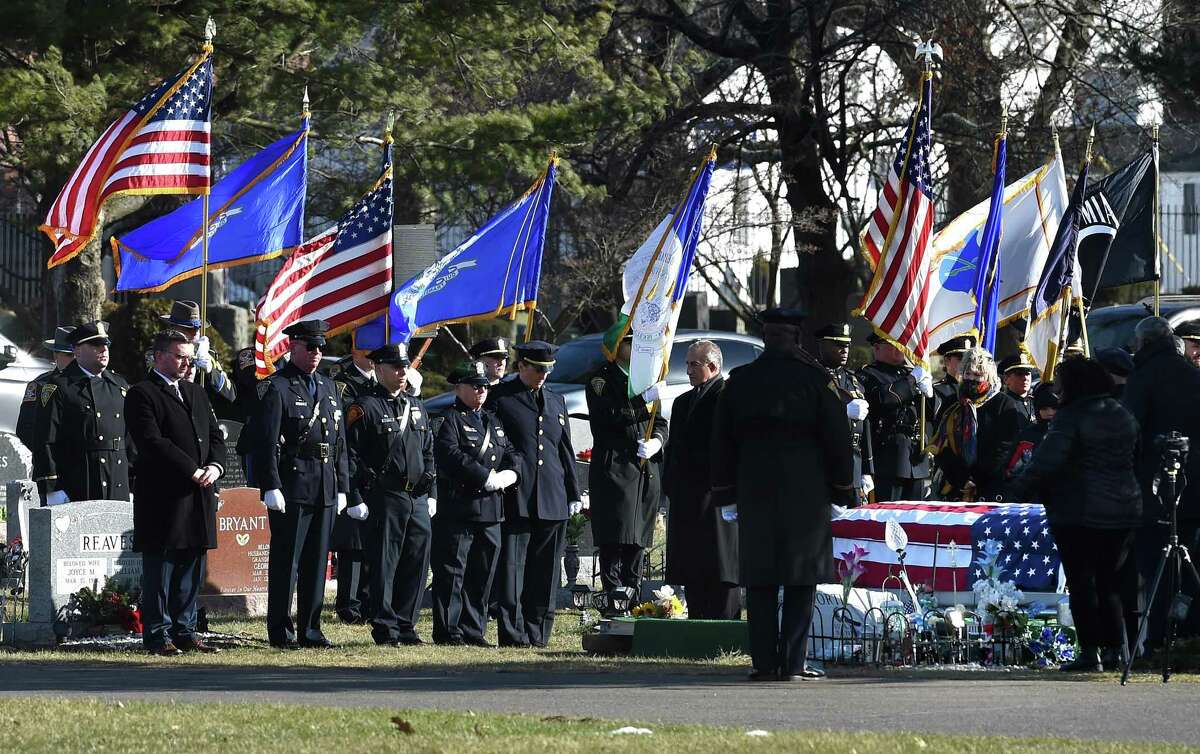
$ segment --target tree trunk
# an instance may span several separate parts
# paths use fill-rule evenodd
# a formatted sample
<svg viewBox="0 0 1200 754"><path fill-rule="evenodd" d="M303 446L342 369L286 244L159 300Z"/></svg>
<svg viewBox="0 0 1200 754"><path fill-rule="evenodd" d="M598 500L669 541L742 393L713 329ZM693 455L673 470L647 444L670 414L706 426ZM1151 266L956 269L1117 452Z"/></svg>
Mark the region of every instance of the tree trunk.
<svg viewBox="0 0 1200 754"><path fill-rule="evenodd" d="M99 235L84 248L80 254L64 265L63 284L61 295L61 321L76 324L94 321L100 319L102 306L107 297L102 272Z"/></svg>

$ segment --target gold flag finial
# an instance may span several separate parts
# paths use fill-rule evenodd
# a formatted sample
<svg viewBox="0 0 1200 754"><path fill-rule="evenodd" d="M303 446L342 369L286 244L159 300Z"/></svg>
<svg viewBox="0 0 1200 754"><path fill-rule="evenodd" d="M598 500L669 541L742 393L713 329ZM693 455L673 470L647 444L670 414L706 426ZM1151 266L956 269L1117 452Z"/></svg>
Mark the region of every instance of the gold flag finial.
<svg viewBox="0 0 1200 754"><path fill-rule="evenodd" d="M395 112L393 108L392 110L389 110L384 137L386 143L391 143L394 141L393 132L395 121Z"/></svg>

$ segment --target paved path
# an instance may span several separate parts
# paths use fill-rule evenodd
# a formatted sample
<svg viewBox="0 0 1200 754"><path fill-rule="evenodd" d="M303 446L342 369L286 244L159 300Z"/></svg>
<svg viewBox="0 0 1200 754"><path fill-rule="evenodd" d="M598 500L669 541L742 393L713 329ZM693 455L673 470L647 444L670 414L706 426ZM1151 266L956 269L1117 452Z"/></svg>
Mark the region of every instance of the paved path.
<svg viewBox="0 0 1200 754"><path fill-rule="evenodd" d="M931 732L1063 737L1099 740L1200 743L1200 724L1197 720L1200 683L1138 683L1122 689L1116 683L1058 680L1020 680L979 673L979 677L955 680L888 677L844 677L800 684L749 684L732 671L695 674L496 671L425 667L412 670L193 666L176 667L28 663L0 664L0 695L80 696L165 701L266 701L348 707L429 708L582 716L629 721L715 724L750 729L820 729Z"/></svg>

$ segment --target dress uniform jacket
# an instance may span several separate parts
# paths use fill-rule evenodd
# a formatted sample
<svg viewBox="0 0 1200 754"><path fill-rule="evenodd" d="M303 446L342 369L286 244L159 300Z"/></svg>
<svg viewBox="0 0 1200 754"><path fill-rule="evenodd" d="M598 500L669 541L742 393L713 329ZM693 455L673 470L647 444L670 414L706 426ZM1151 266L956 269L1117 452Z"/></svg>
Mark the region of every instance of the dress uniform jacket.
<svg viewBox="0 0 1200 754"><path fill-rule="evenodd" d="M350 493L350 488L342 406L333 382L319 373L313 375L316 385L316 398L312 396L300 370L290 363L275 374L258 384L259 402L255 430L258 440L254 449L254 474L260 490L280 489L287 504L321 507L334 506L337 492Z"/></svg>
<svg viewBox="0 0 1200 754"><path fill-rule="evenodd" d="M1004 388L1001 392L1013 401L1025 416L1027 423L1031 423L1035 421L1037 416L1034 404L1034 400L1031 393L1023 397L1016 394L1006 388Z"/></svg>
<svg viewBox="0 0 1200 754"><path fill-rule="evenodd" d="M718 401L725 387L725 379L718 374L709 383L696 387L675 399L672 409L672 437L666 449L663 485L670 502L667 523L666 581L672 584L737 583L738 537L737 523L723 520L713 503L710 493L712 456L712 433Z"/></svg>
<svg viewBox="0 0 1200 754"><path fill-rule="evenodd" d="M360 397L372 392L377 383L361 373L350 358L340 360L330 370L330 377L333 379L342 403L343 410L348 411L350 406ZM365 547L364 528L365 523L351 518L344 512L336 518L331 540L331 549L338 551L348 551L361 550Z"/></svg>
<svg viewBox="0 0 1200 754"><path fill-rule="evenodd" d="M502 425L495 415L485 411L473 412L458 400L453 407L447 412L437 433L434 448L439 487L438 518L466 522L498 523L503 520L503 491L487 492L483 487L491 471L520 468L522 459L510 441Z"/></svg>
<svg viewBox="0 0 1200 754"><path fill-rule="evenodd" d="M617 363L609 362L590 380L585 390L593 441L593 453L589 469L589 494L591 498L591 523L594 542L598 545L629 544L647 548L652 545L655 518L661 501L662 451L644 462L637 455L638 441L647 437L647 432L666 446L668 429L667 420L657 411L652 417L649 408L641 396L628 397L628 377Z"/></svg>
<svg viewBox="0 0 1200 754"><path fill-rule="evenodd" d="M216 485L202 489L191 477L202 466L214 465L223 470L226 457L225 443L205 389L188 381L178 382L183 401L160 374L130 387L125 403L130 437L138 448L134 489L134 551L156 553L179 549L212 549L216 547Z"/></svg>
<svg viewBox="0 0 1200 754"><path fill-rule="evenodd" d="M913 463L914 450L920 450L919 401L924 399L910 376L912 369L906 366L896 366L877 362L861 369L860 376L870 408L868 418L872 437L874 470L877 477L885 479L924 479L930 475L929 463L922 454L917 464ZM933 419L933 407L927 403L926 417L927 423Z"/></svg>
<svg viewBox="0 0 1200 754"><path fill-rule="evenodd" d="M43 471L46 493L63 490L72 501L95 499L128 500L130 495L130 465L135 453L127 437L124 402L129 386L123 378L107 369L95 377L89 377L77 363L71 363L57 377L43 385L41 400L44 406L44 425L37 443L40 459L35 459L35 465Z"/></svg>
<svg viewBox="0 0 1200 754"><path fill-rule="evenodd" d="M575 455L571 442L568 416L565 401L561 395L543 387L540 391L544 405L540 408L533 392L517 379L500 382L490 393L484 408L495 413L513 445L520 455L520 462L516 469L521 480L515 491L511 487L506 493L505 519L534 518L550 521L565 521L568 516L568 502L580 500L580 490L575 473Z"/></svg>
<svg viewBox="0 0 1200 754"><path fill-rule="evenodd" d="M62 372L56 368L38 376L27 385L19 412L15 433L20 442L33 453L32 478L38 480L44 480L46 473L40 464L44 461L45 455L36 451L40 428L44 422L44 407L42 403L42 388ZM45 498L45 481L38 481L39 494Z"/></svg>
<svg viewBox="0 0 1200 754"><path fill-rule="evenodd" d="M863 488L863 475L874 475L874 467L872 443L869 420L848 419L850 428L853 459L853 483L856 488ZM866 400L865 390L859 377L852 371L843 366L830 370L844 403L857 399Z"/></svg>
<svg viewBox="0 0 1200 754"><path fill-rule="evenodd" d="M841 397L825 368L788 353L768 349L756 361L733 370L720 399L713 431L712 476L714 506L737 505L739 531L740 583L748 587L780 585L804 586L828 582L834 578L831 503L847 501L852 491L850 429Z"/></svg>
<svg viewBox="0 0 1200 754"><path fill-rule="evenodd" d="M935 426L940 425L942 417L948 408L956 404L958 399L958 389L959 381L951 375L947 374L933 383L934 399L936 404L934 422Z"/></svg>

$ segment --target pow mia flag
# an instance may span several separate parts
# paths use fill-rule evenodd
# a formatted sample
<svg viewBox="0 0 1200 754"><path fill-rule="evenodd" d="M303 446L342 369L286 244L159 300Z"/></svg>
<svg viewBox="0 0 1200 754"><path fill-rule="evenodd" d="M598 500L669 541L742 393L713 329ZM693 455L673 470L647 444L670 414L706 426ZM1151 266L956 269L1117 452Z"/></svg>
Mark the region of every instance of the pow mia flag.
<svg viewBox="0 0 1200 754"><path fill-rule="evenodd" d="M1083 277L1083 295L1090 300L1094 299L1099 290L1132 283L1156 280L1159 276L1155 251L1154 216L1154 195L1158 178L1158 163L1156 149L1150 148L1131 162L1088 187L1080 226L1078 255Z"/></svg>

